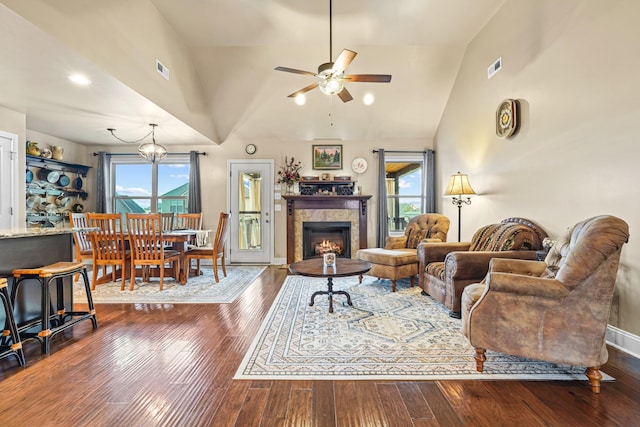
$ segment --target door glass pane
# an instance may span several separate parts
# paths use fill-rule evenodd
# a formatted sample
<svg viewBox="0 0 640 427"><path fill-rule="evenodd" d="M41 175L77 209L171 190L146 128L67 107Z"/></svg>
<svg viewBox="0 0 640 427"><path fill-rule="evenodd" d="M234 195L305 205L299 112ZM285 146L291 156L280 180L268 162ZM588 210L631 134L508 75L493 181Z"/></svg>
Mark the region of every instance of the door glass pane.
<svg viewBox="0 0 640 427"><path fill-rule="evenodd" d="M238 187L240 192L238 211L239 215L238 226L238 248L244 250L262 250L262 233L261 226L262 222L261 199L261 182L262 178L260 173L254 172L251 173L241 172L238 175L239 183Z"/></svg>

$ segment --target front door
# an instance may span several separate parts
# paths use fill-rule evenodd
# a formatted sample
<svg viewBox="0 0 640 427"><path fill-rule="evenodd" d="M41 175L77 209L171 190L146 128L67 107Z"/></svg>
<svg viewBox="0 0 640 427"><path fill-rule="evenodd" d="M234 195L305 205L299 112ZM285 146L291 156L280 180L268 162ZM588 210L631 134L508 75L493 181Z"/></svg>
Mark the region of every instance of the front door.
<svg viewBox="0 0 640 427"><path fill-rule="evenodd" d="M16 202L17 194L15 182L17 155L16 149L18 136L16 135L0 131L0 193L3 197L0 197L0 229L9 229L17 225L17 209Z"/></svg>
<svg viewBox="0 0 640 427"><path fill-rule="evenodd" d="M273 174L274 162L270 160L229 160L228 165L230 179L229 186L229 202L231 218L230 224L229 259L230 263L270 263L273 250L273 223L272 219L273 203L272 199L273 187Z"/></svg>

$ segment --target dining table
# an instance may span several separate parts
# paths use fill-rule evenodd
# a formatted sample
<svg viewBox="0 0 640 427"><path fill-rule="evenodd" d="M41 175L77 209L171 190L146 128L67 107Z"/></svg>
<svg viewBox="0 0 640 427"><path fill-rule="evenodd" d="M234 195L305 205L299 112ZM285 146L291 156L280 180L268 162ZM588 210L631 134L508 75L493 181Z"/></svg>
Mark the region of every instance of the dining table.
<svg viewBox="0 0 640 427"><path fill-rule="evenodd" d="M162 233L162 241L171 244L171 248L179 253L179 281L182 286L186 284L189 276L196 274L194 270L189 269L186 260L187 243L196 238L198 230L183 229L177 230L166 231ZM104 274L96 279L96 284L103 284L111 281L111 274ZM123 231L123 238L127 248L129 244L129 232ZM125 279L130 276L130 262L126 264L127 271L124 272ZM122 279L123 273L120 269L116 269L116 279ZM171 269L166 269L170 271L166 276L176 276ZM155 276L154 269L151 269L152 276Z"/></svg>

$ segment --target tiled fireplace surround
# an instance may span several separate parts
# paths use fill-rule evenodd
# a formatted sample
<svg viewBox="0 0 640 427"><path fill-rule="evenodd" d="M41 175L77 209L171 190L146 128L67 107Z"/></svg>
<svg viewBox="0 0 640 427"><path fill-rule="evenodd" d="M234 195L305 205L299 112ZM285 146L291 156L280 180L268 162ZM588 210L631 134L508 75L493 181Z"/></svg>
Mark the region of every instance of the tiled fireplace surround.
<svg viewBox="0 0 640 427"><path fill-rule="evenodd" d="M355 257L358 248L366 248L367 242L367 201L372 195L348 196L326 196L314 195L310 196L286 195L282 197L287 201L287 263L303 260L302 242L303 236L303 222L320 222L325 221L329 222L340 221L351 222L351 258Z"/></svg>

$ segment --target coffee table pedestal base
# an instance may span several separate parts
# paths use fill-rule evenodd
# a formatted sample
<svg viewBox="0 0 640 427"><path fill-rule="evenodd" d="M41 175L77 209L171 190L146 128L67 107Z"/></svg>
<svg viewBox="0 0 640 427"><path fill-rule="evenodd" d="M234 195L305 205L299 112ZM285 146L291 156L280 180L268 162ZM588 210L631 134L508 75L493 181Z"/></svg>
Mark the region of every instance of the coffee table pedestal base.
<svg viewBox="0 0 640 427"><path fill-rule="evenodd" d="M333 289L333 284L332 277L328 277L327 285L328 291L317 291L312 294L311 299L309 306L313 306L316 295L328 295L329 305L329 312L332 313L334 312L333 305L333 295L338 294L345 295L347 299L347 304L351 306L353 305L351 299L350 295L348 292L340 290L335 292Z"/></svg>

